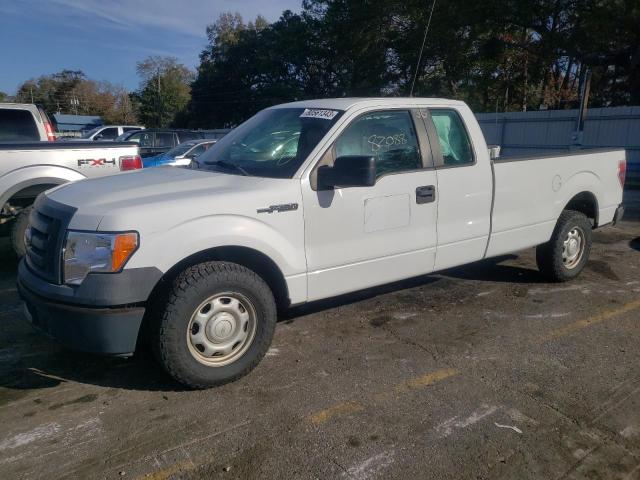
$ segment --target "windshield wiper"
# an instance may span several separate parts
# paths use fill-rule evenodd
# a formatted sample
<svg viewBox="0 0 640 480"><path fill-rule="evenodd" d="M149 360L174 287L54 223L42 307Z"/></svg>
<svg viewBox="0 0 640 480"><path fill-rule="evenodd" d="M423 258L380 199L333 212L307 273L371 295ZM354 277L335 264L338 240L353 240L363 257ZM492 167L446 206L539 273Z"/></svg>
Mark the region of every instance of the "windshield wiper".
<svg viewBox="0 0 640 480"><path fill-rule="evenodd" d="M210 162L204 162L208 165L218 166L229 169L235 170L241 173L242 175L247 176L251 176L244 168L239 166L235 164L220 160L216 161Z"/></svg>

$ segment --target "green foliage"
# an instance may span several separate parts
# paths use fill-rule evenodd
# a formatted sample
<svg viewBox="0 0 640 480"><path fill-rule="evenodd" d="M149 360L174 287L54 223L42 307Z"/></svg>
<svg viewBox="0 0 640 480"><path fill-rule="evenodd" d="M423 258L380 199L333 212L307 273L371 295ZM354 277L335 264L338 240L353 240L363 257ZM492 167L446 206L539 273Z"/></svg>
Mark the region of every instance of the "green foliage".
<svg viewBox="0 0 640 480"><path fill-rule="evenodd" d="M160 57L154 56L137 63L137 72L141 79L141 86L135 97L139 106L139 118L147 127L166 127L178 123L183 123L184 111L190 99L190 84L193 79L193 74L188 68L181 64L173 57Z"/></svg>
<svg viewBox="0 0 640 480"><path fill-rule="evenodd" d="M441 96L462 99L477 111L514 110L576 107L580 74L588 67L593 71L591 106L640 103L640 30L636 26L640 18L640 4L635 0L486 0L482 2L463 0L437 0L414 91L415 96ZM240 14L224 14L207 29L209 44L202 53L189 106L189 125L206 127L234 125L268 105L312 97L408 95L431 5L430 0L304 0L301 14L285 11L278 21L268 25L262 18L245 24Z"/></svg>
<svg viewBox="0 0 640 480"><path fill-rule="evenodd" d="M133 123L137 121L134 109L130 101L128 92L122 87L117 87L106 82L98 82L87 79L82 71L63 70L61 72L26 81L19 87L16 96L16 101L22 103L35 103L41 105L49 115L57 112L73 114L101 116L106 123Z"/></svg>

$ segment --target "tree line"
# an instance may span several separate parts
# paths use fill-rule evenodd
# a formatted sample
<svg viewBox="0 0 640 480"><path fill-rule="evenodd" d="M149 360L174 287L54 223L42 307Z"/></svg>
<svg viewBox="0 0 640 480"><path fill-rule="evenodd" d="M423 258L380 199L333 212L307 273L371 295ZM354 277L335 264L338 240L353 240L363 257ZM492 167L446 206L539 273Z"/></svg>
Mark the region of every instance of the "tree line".
<svg viewBox="0 0 640 480"><path fill-rule="evenodd" d="M579 79L588 67L592 73L590 106L640 104L640 1L631 0L436 0L435 7L431 0L304 0L301 13L284 12L278 21L270 24L261 19L245 24L239 15L223 15L207 29L208 44L202 53L192 91L188 118L192 125L233 125L263 107L287 101L325 96L401 96L409 94L432 5L433 13L415 83L414 95L447 97L464 100L476 111L501 111L573 108L578 104Z"/></svg>
<svg viewBox="0 0 640 480"><path fill-rule="evenodd" d="M408 96L415 76L414 95L450 97L466 101L475 111L501 111L576 108L580 81L587 69L592 73L590 106L640 105L640 2L636 0L486 0L479 2L460 0L398 0L303 0L301 12L284 11L277 21L270 23L260 16L247 23L239 14L225 13L206 28L207 42L194 73L171 57L151 57L137 64L141 87L134 92L86 79L81 72L64 72L24 83L18 91L19 101L34 99L52 112L71 97L83 97L87 110L119 124L132 117L148 126L223 127L235 125L268 105L309 98L353 96ZM420 64L417 59L428 22L429 27Z"/></svg>
<svg viewBox="0 0 640 480"><path fill-rule="evenodd" d="M130 93L123 87L88 79L82 71L66 70L26 81L20 85L13 100L23 103L35 103L41 105L48 114L59 113L101 116L105 124L132 124L141 123L150 127L164 127L178 123L186 123L180 116L186 114L186 108L190 99L190 83L194 80L193 72L172 57L151 56L137 64L137 72L140 79L140 88Z"/></svg>

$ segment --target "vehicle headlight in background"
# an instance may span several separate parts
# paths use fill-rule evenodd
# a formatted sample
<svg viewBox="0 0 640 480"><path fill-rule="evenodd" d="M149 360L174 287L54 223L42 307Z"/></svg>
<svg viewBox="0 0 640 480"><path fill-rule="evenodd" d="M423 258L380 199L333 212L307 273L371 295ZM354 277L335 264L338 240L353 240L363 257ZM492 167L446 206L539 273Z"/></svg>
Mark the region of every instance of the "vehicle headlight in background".
<svg viewBox="0 0 640 480"><path fill-rule="evenodd" d="M65 244L63 257L64 283L75 285L80 284L89 273L110 273L119 272L137 248L139 243L138 232L112 233L68 231Z"/></svg>

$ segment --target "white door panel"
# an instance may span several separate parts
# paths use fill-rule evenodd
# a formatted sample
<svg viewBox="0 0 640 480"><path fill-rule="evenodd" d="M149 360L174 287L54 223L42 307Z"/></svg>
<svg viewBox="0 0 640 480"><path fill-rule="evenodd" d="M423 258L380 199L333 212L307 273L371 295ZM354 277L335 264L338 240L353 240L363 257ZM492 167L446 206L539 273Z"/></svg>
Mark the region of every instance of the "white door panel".
<svg viewBox="0 0 640 480"><path fill-rule="evenodd" d="M436 234L437 213L436 202L416 204L415 191L416 187L436 184L436 174L434 170L424 170L388 175L377 180L376 186L315 191L303 183L303 195L305 218L305 239L309 280L309 300L327 297L433 271L437 239Z"/></svg>
<svg viewBox="0 0 640 480"><path fill-rule="evenodd" d="M352 291L421 275L430 272L435 258L435 246L427 249L394 255L387 257L379 258L333 268L311 272L308 276L308 283L309 301L325 298Z"/></svg>
<svg viewBox="0 0 640 480"><path fill-rule="evenodd" d="M438 182L438 246L435 265L435 269L439 270L479 260L484 257L491 228L491 209L493 193L493 177L486 147L481 132L467 129L464 125L471 126L477 125L469 108L454 108L429 109L430 116L426 118L431 136L438 138L430 143L435 144Z"/></svg>
<svg viewBox="0 0 640 480"><path fill-rule="evenodd" d="M305 221L305 244L307 260L309 301L431 272L433 270L437 241L437 196L433 193L437 188L437 175L434 169L424 169L425 162L430 166L431 159L426 132L420 115L405 109L368 111L355 117L344 128L327 154L332 158L356 156L374 157L377 177L375 185L368 187L355 187L316 191L311 188L314 179L303 179L302 186Z"/></svg>
<svg viewBox="0 0 640 480"><path fill-rule="evenodd" d="M492 178L490 170L485 165L477 164L473 166L438 170L438 252L435 267L438 270L475 261L483 258L487 244L490 227L490 216L492 196Z"/></svg>
<svg viewBox="0 0 640 480"><path fill-rule="evenodd" d="M398 194L373 197L365 199L364 210L364 229L366 233L370 233L384 230L401 228L410 226L411 217L410 196L407 194Z"/></svg>

